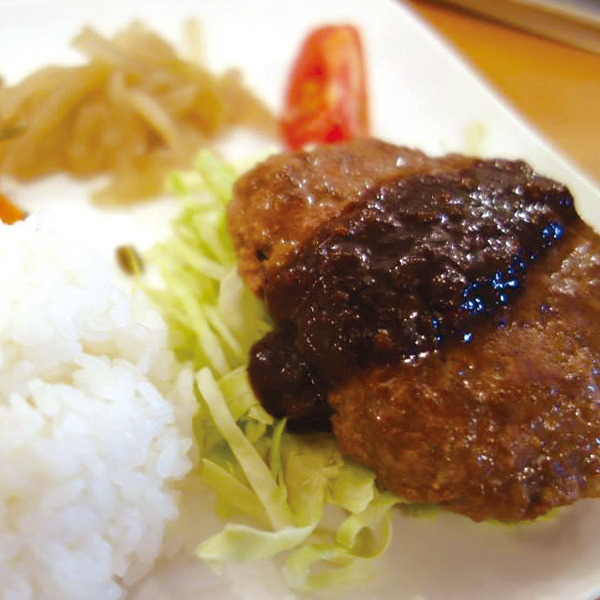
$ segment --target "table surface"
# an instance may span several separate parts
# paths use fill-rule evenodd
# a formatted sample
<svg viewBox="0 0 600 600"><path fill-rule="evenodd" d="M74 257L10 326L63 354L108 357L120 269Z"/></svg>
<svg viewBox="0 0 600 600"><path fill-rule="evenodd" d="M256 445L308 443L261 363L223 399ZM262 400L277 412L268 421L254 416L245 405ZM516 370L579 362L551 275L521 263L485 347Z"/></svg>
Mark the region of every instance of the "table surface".
<svg viewBox="0 0 600 600"><path fill-rule="evenodd" d="M600 184L600 55L578 49L450 8L419 0L410 0L409 4L449 41L479 72L498 91L539 131L562 153L592 179Z"/></svg>

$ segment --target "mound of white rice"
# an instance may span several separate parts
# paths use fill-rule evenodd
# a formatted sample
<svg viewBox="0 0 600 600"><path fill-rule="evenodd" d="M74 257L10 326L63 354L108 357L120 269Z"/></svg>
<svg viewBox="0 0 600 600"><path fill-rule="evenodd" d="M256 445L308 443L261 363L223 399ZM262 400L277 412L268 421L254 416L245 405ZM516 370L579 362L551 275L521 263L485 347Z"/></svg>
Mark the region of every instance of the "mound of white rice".
<svg viewBox="0 0 600 600"><path fill-rule="evenodd" d="M110 600L125 597L124 586L146 574L160 552L165 524L178 515L175 486L191 467L187 454L190 448L191 374L183 371L173 382L174 362L167 348L167 331L162 320L143 296L132 297L115 288L110 267L80 243L64 240L41 218L32 216L25 222L8 227L0 224L0 597L4 600Z"/></svg>

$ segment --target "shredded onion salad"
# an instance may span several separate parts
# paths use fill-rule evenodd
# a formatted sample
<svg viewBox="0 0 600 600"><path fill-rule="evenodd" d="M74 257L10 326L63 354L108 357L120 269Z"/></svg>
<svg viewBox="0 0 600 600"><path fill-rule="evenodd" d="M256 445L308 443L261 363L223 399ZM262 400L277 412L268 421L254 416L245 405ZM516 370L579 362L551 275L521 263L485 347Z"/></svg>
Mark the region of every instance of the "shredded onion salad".
<svg viewBox="0 0 600 600"><path fill-rule="evenodd" d="M391 532L390 508L399 503L407 513L428 513L433 509L407 505L400 497L378 490L373 472L342 457L332 435L295 435L285 431L285 420L278 421L265 412L251 390L245 371L250 346L272 327L262 303L254 297L237 275L236 258L226 225L226 209L237 172L205 151L198 156L193 172L172 174L168 184L182 200L182 212L173 225L173 237L155 248L148 259L161 270L164 287L149 290L171 327L173 348L180 359L192 362L196 370L196 390L199 409L193 425L199 447L201 479L217 493L217 511L229 521L221 532L202 543L195 553L217 571L227 562L245 562L286 553L283 574L290 588L307 591L338 583L352 583L370 576L365 563L380 555L388 545ZM323 519L326 505L338 506L338 517ZM250 517L252 526L235 522L236 514Z"/></svg>
<svg viewBox="0 0 600 600"><path fill-rule="evenodd" d="M198 150L206 147L235 127L243 127L265 136L274 137L276 130L275 119L267 107L245 87L240 71L232 69L217 74L205 66L198 48L201 44L197 21L191 20L186 23L186 37L193 54L190 61L182 58L168 42L138 22L134 22L110 39L87 26L74 39L72 45L85 59L85 63L77 66L48 66L34 72L16 85L0 85L0 172L28 181L56 172L66 172L80 179L108 173L108 184L93 194L95 200L108 203L130 202L162 193L165 176L172 170L189 164Z"/></svg>

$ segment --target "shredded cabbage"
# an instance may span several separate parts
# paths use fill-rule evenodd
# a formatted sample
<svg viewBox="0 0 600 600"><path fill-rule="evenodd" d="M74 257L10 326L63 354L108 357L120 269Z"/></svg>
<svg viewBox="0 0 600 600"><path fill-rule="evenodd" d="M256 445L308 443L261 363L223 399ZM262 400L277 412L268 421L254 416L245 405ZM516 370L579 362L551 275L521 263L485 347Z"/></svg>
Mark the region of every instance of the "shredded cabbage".
<svg viewBox="0 0 600 600"><path fill-rule="evenodd" d="M246 377L246 363L250 346L270 329L270 321L261 302L251 294L236 273L236 256L226 228L226 208L237 172L207 152L200 153L192 172L173 174L169 181L172 190L181 198L182 210L174 224L172 237L152 251L149 260L160 268L164 287L149 290L170 325L173 346L180 360L191 361L196 369L198 412L194 420L194 432L201 454L200 467L202 480L217 493L217 511L230 521L221 532L202 543L195 553L218 571L225 562L248 561L288 552L283 571L289 586L305 591L367 577L366 564L385 550L391 534L390 509L402 499L377 489L373 472L342 457L331 435L296 436L285 431L285 421L276 421L264 411L254 395ZM325 505L338 506L344 517L339 525L328 526L324 518ZM233 521L236 514L252 518L253 526Z"/></svg>

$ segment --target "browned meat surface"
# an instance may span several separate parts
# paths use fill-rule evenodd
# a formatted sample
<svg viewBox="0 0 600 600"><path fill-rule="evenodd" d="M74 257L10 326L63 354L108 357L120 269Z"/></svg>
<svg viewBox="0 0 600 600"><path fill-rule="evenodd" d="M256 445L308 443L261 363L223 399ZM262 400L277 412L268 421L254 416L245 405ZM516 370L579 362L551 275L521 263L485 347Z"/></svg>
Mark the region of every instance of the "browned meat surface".
<svg viewBox="0 0 600 600"><path fill-rule="evenodd" d="M412 501L439 504L477 520L493 518L511 521L532 518L582 497L599 495L600 443L600 238L577 217L570 193L563 185L537 175L522 161L478 160L455 155L439 159L420 157L420 169L393 170L388 177L369 176L369 147L399 153L391 146L364 140L328 149L334 155L350 151L365 187L357 179L347 188L326 185L332 172L321 172L322 190L336 189L335 209L319 211L317 197L297 208L295 217L285 224L286 241L271 246L277 259L265 270L246 267L245 276L258 285L277 326L252 348L249 369L251 383L267 410L306 430L332 426L343 453L375 469L381 485ZM296 185L317 178L318 164L309 153L272 158L267 179L259 177L264 197L279 198L272 203L275 226L268 223L269 202L262 206L263 231L278 231L286 198L295 197L285 171L289 160L294 165ZM285 180L286 194L272 195L268 188ZM310 175L303 179L301 161Z"/></svg>
<svg viewBox="0 0 600 600"><path fill-rule="evenodd" d="M240 178L236 184L228 212L229 229L238 255L239 271L254 292L261 297L270 272L275 272L284 265L291 253L312 236L319 226L342 212L346 207L355 203L361 192L377 183L394 176L409 176L419 172L432 172L444 169L462 157L450 156L442 160L432 159L420 151L395 146L370 138L329 146L318 147L311 153L280 154L272 156Z"/></svg>
<svg viewBox="0 0 600 600"><path fill-rule="evenodd" d="M399 495L414 501L437 503L477 520L492 518L512 521L532 518L582 497L599 495L600 449L600 248L597 235L580 222L561 246L555 248L530 278L525 292L508 316L507 326L482 332L471 344L457 345L410 364L375 366L352 378L328 396L335 414L332 422L341 451L363 464L374 467L381 484Z"/></svg>

